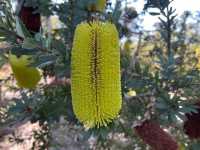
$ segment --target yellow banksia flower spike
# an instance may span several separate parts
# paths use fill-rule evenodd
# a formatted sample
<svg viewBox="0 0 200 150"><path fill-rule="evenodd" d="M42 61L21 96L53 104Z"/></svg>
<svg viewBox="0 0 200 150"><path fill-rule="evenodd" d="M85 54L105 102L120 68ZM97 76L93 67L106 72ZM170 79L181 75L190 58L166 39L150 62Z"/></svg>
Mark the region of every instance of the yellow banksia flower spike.
<svg viewBox="0 0 200 150"><path fill-rule="evenodd" d="M31 56L23 55L22 55L19 57L10 53L9 56L9 60L14 76L17 81L18 86L22 88L33 89L35 88L37 84L40 80L41 78L39 70L33 67L30 67L31 59L30 61Z"/></svg>
<svg viewBox="0 0 200 150"><path fill-rule="evenodd" d="M82 23L77 26L75 33L73 46L72 53L72 59L71 66L72 70L71 74L72 84L72 99L73 109L77 118L88 128L105 126L109 123L116 118L121 108L121 102L122 104L121 95L120 68L120 57L119 42L118 33L116 27L112 23L95 21L88 23Z"/></svg>

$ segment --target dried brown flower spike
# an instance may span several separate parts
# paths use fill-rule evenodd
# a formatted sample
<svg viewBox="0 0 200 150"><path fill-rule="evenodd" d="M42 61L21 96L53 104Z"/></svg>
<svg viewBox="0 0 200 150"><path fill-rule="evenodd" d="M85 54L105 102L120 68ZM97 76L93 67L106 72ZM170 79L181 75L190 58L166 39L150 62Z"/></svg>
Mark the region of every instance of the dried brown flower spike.
<svg viewBox="0 0 200 150"><path fill-rule="evenodd" d="M192 139L196 139L200 138L200 108L196 110L199 112L197 113L187 113L186 115L187 119L184 124L184 128L185 132L188 136L188 137ZM200 107L200 102L199 102L195 104L197 105L196 106Z"/></svg>
<svg viewBox="0 0 200 150"><path fill-rule="evenodd" d="M178 150L178 145L176 141L166 132L161 128L159 124L153 121L148 121L150 120L143 122L142 125L138 126L135 127L135 130L138 136L147 144L154 150Z"/></svg>

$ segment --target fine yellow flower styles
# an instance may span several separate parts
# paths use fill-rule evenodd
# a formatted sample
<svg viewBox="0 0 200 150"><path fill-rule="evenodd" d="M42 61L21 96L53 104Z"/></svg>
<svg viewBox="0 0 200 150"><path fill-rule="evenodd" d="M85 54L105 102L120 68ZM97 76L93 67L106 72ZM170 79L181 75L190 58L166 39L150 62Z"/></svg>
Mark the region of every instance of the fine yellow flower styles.
<svg viewBox="0 0 200 150"><path fill-rule="evenodd" d="M17 81L18 86L22 88L32 89L36 87L37 83L40 81L41 77L38 69L34 68L29 66L31 62L30 61L30 56L23 55L18 58L18 57L12 54L9 54L9 60L14 76Z"/></svg>
<svg viewBox="0 0 200 150"><path fill-rule="evenodd" d="M121 94L120 71L120 57L119 44L118 33L116 27L112 24L107 22L105 23L97 21L93 22L87 23L82 23L77 26L75 33L73 46L72 53L72 60L71 64L72 70L71 76L72 82L72 100L73 108L77 118L88 128L105 126L118 116L121 106Z"/></svg>

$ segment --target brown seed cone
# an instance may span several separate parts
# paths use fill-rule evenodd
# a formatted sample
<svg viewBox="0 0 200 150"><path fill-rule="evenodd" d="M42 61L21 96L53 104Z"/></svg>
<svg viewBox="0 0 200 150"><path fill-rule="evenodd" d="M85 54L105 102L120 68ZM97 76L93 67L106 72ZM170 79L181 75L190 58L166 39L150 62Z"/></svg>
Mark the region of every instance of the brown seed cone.
<svg viewBox="0 0 200 150"><path fill-rule="evenodd" d="M23 5L20 11L19 16L22 21L28 30L34 32L39 32L40 30L41 25L41 21L40 14L35 12L36 10L35 8L31 7L25 7Z"/></svg>
<svg viewBox="0 0 200 150"><path fill-rule="evenodd" d="M154 150L178 150L178 145L176 141L166 132L160 127L160 125L155 122L151 121L146 121L141 124L143 125L137 126L135 128L135 130L138 136L147 144Z"/></svg>
<svg viewBox="0 0 200 150"><path fill-rule="evenodd" d="M186 115L187 119L184 123L184 130L186 134L187 134L190 139L196 139L200 138L200 108L197 109L198 113L187 113ZM195 104L196 106L200 107L200 102L199 102Z"/></svg>

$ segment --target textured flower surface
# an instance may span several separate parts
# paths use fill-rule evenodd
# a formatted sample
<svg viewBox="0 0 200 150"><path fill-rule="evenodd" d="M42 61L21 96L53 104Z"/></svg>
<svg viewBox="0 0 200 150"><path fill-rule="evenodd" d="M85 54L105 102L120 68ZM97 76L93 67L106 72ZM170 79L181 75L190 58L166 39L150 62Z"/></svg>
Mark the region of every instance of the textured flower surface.
<svg viewBox="0 0 200 150"><path fill-rule="evenodd" d="M20 56L19 58L12 54L9 54L9 61L11 65L12 70L15 78L16 78L18 86L24 88L32 89L36 87L37 83L39 82L41 78L39 70L35 68L28 66L29 64L30 66L30 57L25 55Z"/></svg>
<svg viewBox="0 0 200 150"><path fill-rule="evenodd" d="M178 150L178 145L174 139L166 132L160 127L160 125L155 122L151 121L144 121L142 125L135 127L135 130L138 135L146 144L150 145L153 149L154 150Z"/></svg>
<svg viewBox="0 0 200 150"><path fill-rule="evenodd" d="M72 102L74 111L78 119L88 128L105 126L115 118L116 118L118 114L121 107L121 94L120 71L120 59L119 42L118 33L116 27L112 24L107 22L105 23L97 21L96 22L84 23L79 24L76 29L75 34L72 53L72 64L71 62L72 72L71 76L72 80Z"/></svg>

